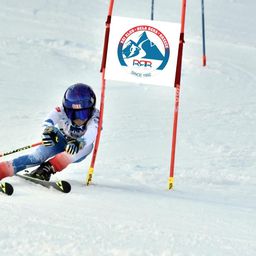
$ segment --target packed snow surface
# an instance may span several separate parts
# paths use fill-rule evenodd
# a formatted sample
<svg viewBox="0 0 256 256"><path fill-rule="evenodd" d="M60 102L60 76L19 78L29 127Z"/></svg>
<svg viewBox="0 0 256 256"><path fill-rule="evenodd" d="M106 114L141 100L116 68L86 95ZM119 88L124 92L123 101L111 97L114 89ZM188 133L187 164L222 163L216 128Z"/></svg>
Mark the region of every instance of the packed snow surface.
<svg viewBox="0 0 256 256"><path fill-rule="evenodd" d="M13 176L5 179L13 184L16 193L10 197L0 194L0 256L25 256L108 255L150 255L154 256L213 255L256 256L256 87L256 50L255 21L256 0L209 0L205 2L207 67L202 67L201 20L200 1L187 1L187 11L178 132L174 190L167 191L169 171L173 114L174 86L166 87L128 84L108 81L106 91L104 126L92 184L89 188L84 185L86 173L90 163L90 157L82 163L69 166L65 171L53 177L70 181L73 190L67 195L28 182ZM70 0L1 0L0 7L0 104L1 114L0 151L4 152L40 141L41 123L49 111L61 104L62 96L66 88L73 83L82 82L89 84L95 89L99 105L101 82L100 65L108 5L108 1ZM150 1L123 0L115 2L113 15L141 18L150 18ZM155 20L180 22L181 1L156 0L155 5ZM18 154L0 159L13 159Z"/></svg>

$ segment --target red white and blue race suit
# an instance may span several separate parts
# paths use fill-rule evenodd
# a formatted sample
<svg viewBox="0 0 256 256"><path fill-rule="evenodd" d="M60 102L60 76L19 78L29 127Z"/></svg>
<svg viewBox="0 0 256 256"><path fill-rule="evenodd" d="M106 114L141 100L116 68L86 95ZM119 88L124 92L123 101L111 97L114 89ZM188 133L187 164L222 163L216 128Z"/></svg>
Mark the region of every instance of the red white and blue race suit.
<svg viewBox="0 0 256 256"><path fill-rule="evenodd" d="M12 176L18 172L23 170L27 168L37 166L48 160L52 165L56 173L57 172L61 171L65 168L71 163L76 163L81 161L85 159L92 151L94 142L96 138L98 128L99 116L99 109L94 109L92 116L84 125L80 126L75 125L67 116L65 112L63 107L58 107L49 114L43 123L43 128L50 126L54 126L59 129L58 134L58 142L54 146L48 147L41 145L36 148L32 153L22 156L21 156L9 161L5 161L0 163L0 180L8 176ZM68 154L65 150L67 143L69 139L77 139L82 142L83 146L75 155Z"/></svg>

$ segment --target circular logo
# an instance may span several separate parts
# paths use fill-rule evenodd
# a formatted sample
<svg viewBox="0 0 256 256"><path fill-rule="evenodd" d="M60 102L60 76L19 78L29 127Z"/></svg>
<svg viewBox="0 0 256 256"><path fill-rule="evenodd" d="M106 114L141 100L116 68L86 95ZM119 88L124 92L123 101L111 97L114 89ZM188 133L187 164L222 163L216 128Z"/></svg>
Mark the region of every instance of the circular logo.
<svg viewBox="0 0 256 256"><path fill-rule="evenodd" d="M120 64L128 69L130 73L136 76L141 77L150 77L154 71L159 70L163 70L166 66L168 62L169 58L170 52L169 44L167 39L162 32L155 28L151 26L145 25L142 25L131 28L121 37L118 47L118 57Z"/></svg>

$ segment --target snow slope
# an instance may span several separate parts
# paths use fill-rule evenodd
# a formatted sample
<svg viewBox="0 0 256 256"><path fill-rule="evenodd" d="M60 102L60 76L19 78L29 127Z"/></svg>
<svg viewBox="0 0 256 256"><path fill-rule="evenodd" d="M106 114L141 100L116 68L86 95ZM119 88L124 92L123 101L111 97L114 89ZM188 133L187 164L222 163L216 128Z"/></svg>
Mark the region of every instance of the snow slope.
<svg viewBox="0 0 256 256"><path fill-rule="evenodd" d="M170 149L174 91L172 87L137 86L114 82L107 82L104 128L95 170L94 183L91 187L84 187L85 176L90 160L71 166L57 177L69 180L72 185L72 192L66 195L31 184L16 177L6 178L15 186L15 194L11 197L0 195L0 217L1 222L0 245L1 256L12 255L40 256L93 255L157 255L165 256L190 255L255 255L256 249L256 173L256 137L255 133L256 119L256 95L255 82L256 46L254 28L256 24L254 13L256 2L252 0L233 0L219 1L209 0L205 2L208 67L202 68L201 61L200 1L188 1L182 81L174 191L166 191L169 171ZM100 98L100 76L99 72L104 34L104 26L109 1L54 0L1 0L0 9L0 107L1 111L0 150L4 152L39 141L41 131L41 121L52 108L61 103L62 94L70 84L81 81L92 85ZM150 18L150 1L129 0L115 2L114 14L124 16ZM155 18L159 20L180 22L180 1L157 0Z"/></svg>

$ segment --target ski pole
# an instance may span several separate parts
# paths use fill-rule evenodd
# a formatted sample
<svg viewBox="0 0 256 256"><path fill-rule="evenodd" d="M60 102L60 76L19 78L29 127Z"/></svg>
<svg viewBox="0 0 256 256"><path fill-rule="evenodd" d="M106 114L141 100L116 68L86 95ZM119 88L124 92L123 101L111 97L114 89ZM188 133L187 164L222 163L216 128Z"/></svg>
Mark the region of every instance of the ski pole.
<svg viewBox="0 0 256 256"><path fill-rule="evenodd" d="M13 150L9 152L7 152L0 154L0 158L1 157L15 153L25 150L30 148L35 147L39 145L42 145L42 142L40 142L30 145L26 146Z"/></svg>

